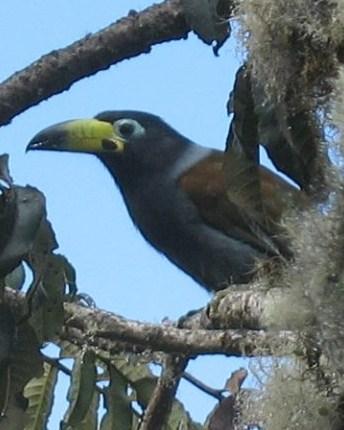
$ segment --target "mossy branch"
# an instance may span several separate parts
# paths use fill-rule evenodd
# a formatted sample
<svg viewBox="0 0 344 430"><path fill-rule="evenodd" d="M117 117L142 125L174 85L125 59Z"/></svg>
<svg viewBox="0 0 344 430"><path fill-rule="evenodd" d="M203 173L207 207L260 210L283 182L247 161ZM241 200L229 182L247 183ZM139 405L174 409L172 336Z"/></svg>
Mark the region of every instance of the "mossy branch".
<svg viewBox="0 0 344 430"><path fill-rule="evenodd" d="M142 352L146 350L189 355L221 354L229 356L244 356L269 355L276 350L276 345L282 346L281 351L298 349L298 339L291 331L282 330L274 332L268 332L258 327L254 329L237 328L217 329L204 329L201 325L197 328L180 328L170 325L144 323L127 319L109 312L94 308L88 308L72 303L65 303L65 321L64 332L60 335L63 339L81 346L86 344L110 355L123 351ZM5 299L20 318L25 311L23 295L6 288ZM241 297L243 309L247 304L248 293L244 292ZM239 292L233 292L236 302L240 300ZM251 310L247 308L247 321L253 320L248 314ZM238 317L233 315L233 322ZM228 291L229 296L233 293ZM237 310L233 310L235 315Z"/></svg>

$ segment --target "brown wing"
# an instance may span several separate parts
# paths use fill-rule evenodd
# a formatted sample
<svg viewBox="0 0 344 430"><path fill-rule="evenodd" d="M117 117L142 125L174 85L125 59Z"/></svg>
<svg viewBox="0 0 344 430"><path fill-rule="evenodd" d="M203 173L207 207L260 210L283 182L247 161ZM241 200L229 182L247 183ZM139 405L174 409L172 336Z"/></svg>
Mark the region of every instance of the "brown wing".
<svg viewBox="0 0 344 430"><path fill-rule="evenodd" d="M231 200L231 188L228 184L228 174L225 181L223 166L224 154L220 152L215 152L211 156L197 164L180 178L180 186L186 192L197 207L201 216L208 224L230 236L241 240L265 252L275 254L279 246L273 242L278 230L276 226L285 208L293 204L299 204L304 198L301 192L280 177L264 167L259 167L259 173L262 203L265 213L258 213L252 209L250 201L245 201L245 192L241 201L237 189L232 190L235 197ZM237 181L233 178L234 187L237 187Z"/></svg>

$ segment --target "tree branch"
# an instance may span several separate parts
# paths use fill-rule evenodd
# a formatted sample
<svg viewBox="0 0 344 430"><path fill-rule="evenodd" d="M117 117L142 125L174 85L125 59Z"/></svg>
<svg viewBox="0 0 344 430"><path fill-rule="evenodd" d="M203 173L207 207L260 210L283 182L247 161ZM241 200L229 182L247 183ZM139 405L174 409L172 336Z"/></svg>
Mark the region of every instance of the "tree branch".
<svg viewBox="0 0 344 430"><path fill-rule="evenodd" d="M171 409L176 393L180 380L183 375L183 372L187 365L188 359L180 356L170 355L166 357L166 358L162 372L146 410L144 416L140 429L141 430L151 430L162 429L167 419Z"/></svg>
<svg viewBox="0 0 344 430"><path fill-rule="evenodd" d="M184 379L204 393L209 395L220 401L224 398L223 393L227 390L223 389L215 389L207 385L198 379L188 372L184 372L183 375L183 379Z"/></svg>
<svg viewBox="0 0 344 430"><path fill-rule="evenodd" d="M190 29L185 20L180 0L166 0L162 3L148 8L139 13L133 12L106 28L92 35L86 37L62 49L54 51L46 55L26 68L14 74L0 85L0 125L6 125L17 115L29 108L54 95L69 89L74 82L108 68L112 65L143 53L148 53L154 45L168 41L180 39L186 37Z"/></svg>
<svg viewBox="0 0 344 430"><path fill-rule="evenodd" d="M278 303L283 295L287 295L288 291L275 288L267 289L259 285L259 281L251 286L248 290L246 285L244 289L239 287L229 291L223 290L216 294L208 305L206 310L206 314L211 328L221 329L230 327L232 329L239 329L243 328L257 330L264 329L267 327L268 313L274 303Z"/></svg>
<svg viewBox="0 0 344 430"><path fill-rule="evenodd" d="M112 353L119 350L139 352L146 350L161 351L168 353L174 353L190 355L221 354L232 356L242 356L271 355L271 348L276 351L276 344L296 347L297 340L295 335L287 330L274 333L268 333L262 330L248 330L244 329L224 330L182 329L170 326L151 324L128 320L110 313L96 309L83 308L74 304L65 303L66 329L64 338L79 345L86 344L99 348Z"/></svg>
<svg viewBox="0 0 344 430"><path fill-rule="evenodd" d="M129 320L115 314L98 309L84 307L74 303L65 303L65 328L60 337L81 347L86 344L111 355L121 351L142 352L148 350L179 354L191 355L220 354L234 356L260 356L276 354L277 346L283 346L280 353L284 352L287 347L290 352L299 347L297 335L289 331L268 332L261 330L239 328L231 329L203 329L195 326L191 329L165 325L152 324ZM25 301L23 295L7 288L5 294L5 299L19 318L25 313ZM237 310L246 306L246 314L242 312L244 322L250 319L250 307L246 305L250 293L244 290L241 297L238 291L227 291L227 295L223 293L223 301L228 294L229 299L224 303L238 302L242 301L242 306L234 307L234 315ZM250 292L258 304L262 305L267 295L263 293L260 301L258 292ZM220 310L231 314L230 306ZM231 321L229 316L227 321Z"/></svg>
<svg viewBox="0 0 344 430"><path fill-rule="evenodd" d="M183 317L179 321L178 326L182 328L195 329L203 328L204 329L238 329L259 330L267 328L268 312L274 304L279 302L281 296L287 294L287 291L276 288L267 289L257 281L254 283L250 284L250 289L245 285L234 285L229 289L217 292L207 306L207 307L196 312L192 312Z"/></svg>

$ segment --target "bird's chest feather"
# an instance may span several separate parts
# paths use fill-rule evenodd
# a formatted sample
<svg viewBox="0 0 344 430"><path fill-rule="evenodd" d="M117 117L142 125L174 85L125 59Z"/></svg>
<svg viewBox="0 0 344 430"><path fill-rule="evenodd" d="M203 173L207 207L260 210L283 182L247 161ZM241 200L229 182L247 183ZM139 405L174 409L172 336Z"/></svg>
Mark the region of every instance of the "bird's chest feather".
<svg viewBox="0 0 344 430"><path fill-rule="evenodd" d="M169 254L180 254L180 249L186 246L186 241L189 245L192 240L192 232L196 224L200 222L199 213L194 203L180 186L179 180L182 174L193 165L206 157L212 151L197 145L188 145L183 150L183 156L175 156L164 159L159 153L154 156L160 158L160 162L144 165L140 159L133 157L129 171L134 173L129 177L127 171L117 170L117 183L123 196L130 215L134 223L139 229L145 238L163 252ZM160 169L156 168L160 163Z"/></svg>
<svg viewBox="0 0 344 430"><path fill-rule="evenodd" d="M145 238L157 246L163 252L170 251L179 246L185 235L185 230L197 220L198 214L196 209L193 204L182 191L178 187L176 181L165 181L158 177L141 182L122 193L129 213L134 223L139 229Z"/></svg>
<svg viewBox="0 0 344 430"><path fill-rule="evenodd" d="M183 270L192 276L195 280L209 289L221 289L229 279L236 280L243 279L252 267L254 260L258 255L251 246L243 244L233 238L226 236L221 232L205 224L201 218L197 208L181 188L177 182L163 182L159 180L155 182L141 182L140 186L128 189L123 194L127 207L133 221L139 229L146 240Z"/></svg>

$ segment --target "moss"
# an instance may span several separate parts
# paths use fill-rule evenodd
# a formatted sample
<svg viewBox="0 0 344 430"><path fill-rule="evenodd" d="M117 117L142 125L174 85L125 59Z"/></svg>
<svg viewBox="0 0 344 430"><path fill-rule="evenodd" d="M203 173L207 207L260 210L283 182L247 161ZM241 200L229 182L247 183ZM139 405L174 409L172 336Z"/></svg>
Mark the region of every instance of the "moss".
<svg viewBox="0 0 344 430"><path fill-rule="evenodd" d="M344 15L339 4L330 0L293 0L286 2L282 0L241 0L238 7L238 13L241 25L239 35L247 51L254 75L260 83L264 83L267 96L277 102L287 99L293 102L295 109L299 109L305 106L315 108L326 101L332 89L331 80L336 74L338 65L337 54L344 38Z"/></svg>
<svg viewBox="0 0 344 430"><path fill-rule="evenodd" d="M271 362L269 368L265 368L265 372L270 375L264 383L264 388L251 397L251 401L247 405L243 412L242 421L258 423L266 430L310 430L319 429L326 430L333 429L333 425L337 418L334 406L328 396L324 393L319 391L316 385L300 363L296 362L280 363L276 361Z"/></svg>
<svg viewBox="0 0 344 430"><path fill-rule="evenodd" d="M344 61L344 1L304 0L241 0L238 9L241 25L240 36L246 48L253 75L265 87L266 97L274 103L286 103L289 111L306 110L313 113L314 117L331 121L333 135L329 142L333 165L327 168L326 176L331 184L327 200L314 204L303 212L289 213L283 223L290 239L294 257L293 261L283 267L277 281L284 293L279 299L269 302L264 311L265 321L270 329L291 329L311 340L311 344L323 351L318 363L318 369L309 369L297 359L277 360L265 371L266 378L260 391L255 395L246 411L246 422L260 423L265 430L333 429L338 418L336 406L343 391L344 359L344 147L344 71L340 71L340 61ZM284 354L276 345L276 355Z"/></svg>
<svg viewBox="0 0 344 430"><path fill-rule="evenodd" d="M327 173L331 180L331 191L326 202L315 204L302 212L288 213L283 223L290 239L294 255L293 261L281 268L277 281L267 280L267 283L274 283L282 290L281 297L274 297L264 310L265 323L271 329L293 329L305 343L298 359L294 353L294 358L266 360L261 361L261 366L264 370L263 383L258 393L252 397L243 414L243 421L260 423L265 430L310 430L318 427L324 430L338 428L337 424L343 420L341 400L344 383L344 190L343 166L344 160L344 71L340 71L338 80L331 83L336 90L332 105L332 115L333 127L337 131L331 144L336 153L332 166ZM277 345L271 349L276 356L291 355Z"/></svg>

